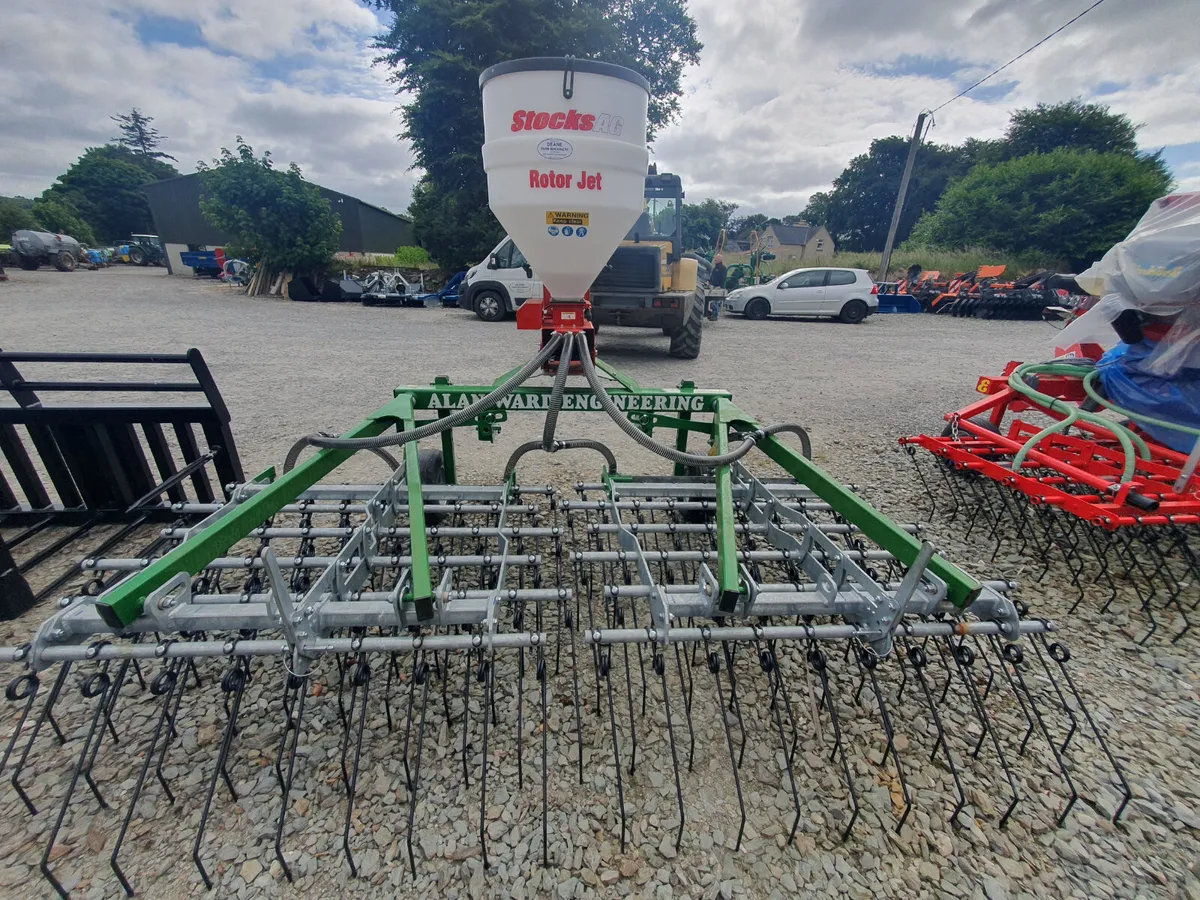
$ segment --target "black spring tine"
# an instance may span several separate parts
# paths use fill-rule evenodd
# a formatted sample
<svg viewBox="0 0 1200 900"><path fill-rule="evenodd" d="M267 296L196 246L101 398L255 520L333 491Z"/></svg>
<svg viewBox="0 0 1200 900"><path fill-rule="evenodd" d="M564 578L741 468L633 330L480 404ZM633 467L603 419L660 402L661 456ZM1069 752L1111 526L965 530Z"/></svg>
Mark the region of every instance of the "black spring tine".
<svg viewBox="0 0 1200 900"><path fill-rule="evenodd" d="M647 696L649 692L647 684L643 646L640 642L636 644L639 664L642 692L641 714L644 718L646 714L646 708ZM630 608L633 626L635 628L639 628L636 604L631 601ZM631 766L630 773L633 774L633 761L631 758ZM636 741L635 743L635 754L636 752Z"/></svg>
<svg viewBox="0 0 1200 900"><path fill-rule="evenodd" d="M570 635L570 662L572 674L574 701L574 713L576 729L578 780L581 785L584 780L582 717L580 698L579 669L577 658L576 635L573 626L572 611L567 607L564 616L564 626ZM577 605L580 591L575 590Z"/></svg>
<svg viewBox="0 0 1200 900"><path fill-rule="evenodd" d="M620 842L622 854L625 850L627 829L623 782L621 771L618 728L616 720L611 677L611 647L605 647L602 651L598 650L598 664L600 677L604 679L607 689L609 716L617 786L620 821Z"/></svg>
<svg viewBox="0 0 1200 900"><path fill-rule="evenodd" d="M469 706L470 684L472 675L471 654L468 650L467 657L467 664L465 668L463 696L462 741L461 759L463 770L463 781L464 787L469 786L469 759L468 755L469 741ZM487 699L485 695L484 704L486 705Z"/></svg>
<svg viewBox="0 0 1200 900"><path fill-rule="evenodd" d="M1122 768L1103 737L1066 666L1071 657L1069 649L1059 642L1047 643L1045 635L1039 634L1032 645L1046 667L1039 645L1045 646L1048 654L1057 664L1079 708L1082 712L1096 740L1112 767L1114 774L1121 784L1123 797L1111 819L1114 825L1118 824L1120 817L1132 798L1132 792Z"/></svg>
<svg viewBox="0 0 1200 900"><path fill-rule="evenodd" d="M279 821L275 827L275 856L283 870L283 874L289 882L293 881L291 868L283 857L283 827L287 819L288 801L292 793L292 783L296 776L296 749L300 743L300 733L304 726L304 701L308 694L308 675L294 675L289 672L287 678L289 687L294 698L287 708L295 714L295 718L290 713L283 727L283 734L280 740L280 753L282 754L284 745L288 743L288 731L292 736L291 744L288 748L288 759L287 776L283 783L283 798L279 806Z"/></svg>
<svg viewBox="0 0 1200 900"><path fill-rule="evenodd" d="M722 648L726 661L730 686L730 708L735 712L741 737L736 766L740 769L743 761L747 738L744 721L736 688L736 680L734 672L734 661L732 649L727 641L722 641ZM722 710L722 717L726 712Z"/></svg>
<svg viewBox="0 0 1200 900"><path fill-rule="evenodd" d="M119 864L118 858L145 784L156 749L170 715L171 702L175 693L179 689L180 673L183 669L183 659L177 658L159 672L150 685L151 695L163 697L160 714L154 731L145 751L145 758L130 798L127 811L110 856L110 866L128 897L133 897L135 892Z"/></svg>
<svg viewBox="0 0 1200 900"><path fill-rule="evenodd" d="M734 747L734 743L726 712L724 694L721 683L721 656L711 649L709 641L709 630L706 625L702 630L709 671L713 673L721 719L724 728L740 811L740 822L738 836L735 845L735 852L739 850L745 827L746 815L739 771L739 762Z"/></svg>
<svg viewBox="0 0 1200 900"><path fill-rule="evenodd" d="M8 703L24 701L18 720L0 760L0 775L4 771L36 699L40 686L40 679L35 671L27 671L15 677L6 688L5 695Z"/></svg>
<svg viewBox="0 0 1200 900"><path fill-rule="evenodd" d="M385 667L387 672L384 691L384 708L388 731L390 734L393 730L394 726L390 703L393 677L399 675L397 659L397 654L393 652L389 654L389 658ZM390 634L395 635L398 633L396 629L392 629Z"/></svg>
<svg viewBox="0 0 1200 900"><path fill-rule="evenodd" d="M174 804L175 797L163 772L166 756L173 741L178 738L178 732L176 726L183 696L186 692L188 684L188 674L195 660L187 659L180 671L177 687L167 714L167 732L158 750L158 757L155 767L155 776L164 791L169 803Z"/></svg>
<svg viewBox="0 0 1200 900"><path fill-rule="evenodd" d="M1058 681L1038 651L1037 655L1044 671L1059 701L1059 707L1067 717L1070 723L1066 736L1059 746L1059 754L1066 754L1069 744L1079 729L1079 723L1064 694ZM1002 653L998 640L992 636L993 645Z"/></svg>
<svg viewBox="0 0 1200 900"><path fill-rule="evenodd" d="M365 654L359 657L352 676L352 690L357 693L361 688L361 698L358 710L358 719L354 755L351 772L346 781L347 805L343 835L343 847L353 878L358 875L350 845L350 835L362 749L370 683L372 673ZM354 696L352 692L351 717L354 713ZM343 761L345 754L345 747L343 747Z"/></svg>
<svg viewBox="0 0 1200 900"><path fill-rule="evenodd" d="M1102 581L1107 584L1110 594L1107 600L1101 607L1101 611L1106 611L1119 594L1115 579L1109 571L1109 555L1106 551L1112 545L1102 536L1106 534L1093 526L1084 532L1100 568L1096 575L1095 581ZM1078 602L1069 608L1068 613L1074 613Z"/></svg>
<svg viewBox="0 0 1200 900"><path fill-rule="evenodd" d="M52 709L61 693L62 688L72 667L71 661L62 664L46 701L36 720L12 773L10 783L25 805L31 816L39 812L20 784L19 779L41 727L46 721L50 721L58 739L60 745L65 744L65 738L53 720ZM13 738L15 740L17 733L15 732Z"/></svg>
<svg viewBox="0 0 1200 900"><path fill-rule="evenodd" d="M339 717L344 730L348 727L348 713L345 705L344 694L346 675L348 668L348 656L341 654L335 654L334 657L336 664L338 676L337 701Z"/></svg>
<svg viewBox="0 0 1200 900"><path fill-rule="evenodd" d="M212 889L212 882L202 862L200 852L219 777L223 777L235 803L238 798L226 769L226 763L234 735L237 731L237 720L244 691L248 677L240 659L222 677L221 686L226 696L233 695L232 703L227 701L228 716L221 743L202 808L200 821L193 845L192 858L199 871L207 889Z"/></svg>
<svg viewBox="0 0 1200 900"><path fill-rule="evenodd" d="M684 709L685 717L687 724L689 738L688 767L689 772L694 771L695 736L691 714L691 704L684 675L684 660L687 659L687 654L681 652L680 646L677 642L674 647L677 672L681 685L681 691L685 696ZM689 659L688 664L688 673L690 679L691 672Z"/></svg>
<svg viewBox="0 0 1200 900"><path fill-rule="evenodd" d="M1024 651L1019 644L1010 643L1003 646L1002 659L1009 664L1021 688L1027 695L1033 713L1052 753L1060 771L1070 791L1070 797L1056 822L1060 828L1079 797L1078 791L1070 775L1069 769L1064 760L1025 681L1021 668L1024 658Z"/></svg>
<svg viewBox="0 0 1200 900"><path fill-rule="evenodd" d="M625 665L624 669L625 675L627 706L629 715L629 724L631 740L631 748L629 768L628 773L632 776L635 772L637 756L638 741L633 700L633 694L632 679L629 661L629 644L625 643L622 647ZM616 618L616 627L623 627L624 618L623 611L618 611ZM641 657L640 642L638 648L639 660ZM644 682L644 670L642 676Z"/></svg>
<svg viewBox="0 0 1200 900"><path fill-rule="evenodd" d="M424 663L425 654L423 650L420 655L414 654L413 661L413 668L409 683L409 690L402 759L406 782L406 786L410 793L414 790L414 779L410 770L409 761L410 738L413 721L413 712L417 683L416 679L418 667ZM437 651L433 654L436 660Z"/></svg>
<svg viewBox="0 0 1200 900"><path fill-rule="evenodd" d="M676 852L679 850L685 825L685 814L681 784L681 778L670 703L668 680L666 674L666 663L660 646L655 645L652 657L652 669L659 675L663 692L663 701L672 760L679 820L675 844Z"/></svg>
<svg viewBox="0 0 1200 900"><path fill-rule="evenodd" d="M131 661L126 659L119 668L117 677L113 683L105 703L104 713L107 730L113 735L113 742L117 744L116 730L112 722L112 715L115 705L128 673ZM89 757L81 774L102 809L108 806L92 776L95 760L103 740L102 736L93 745Z"/></svg>
<svg viewBox="0 0 1200 900"><path fill-rule="evenodd" d="M444 656L444 663L440 663L439 654L435 651L433 655L433 667L436 671L440 682L444 718L447 724L448 732L452 734L452 721L450 708L448 700L448 687L450 679L450 668L451 652L446 650Z"/></svg>
<svg viewBox="0 0 1200 900"><path fill-rule="evenodd" d="M794 840L802 813L791 755L781 713L779 703L772 703L771 707L778 732L786 767L796 813L788 839L790 845ZM760 648L759 655L760 666L767 676L772 688L772 693L783 693L788 717L794 735L795 725L791 718L790 702L786 700L786 689L781 682L779 661L775 653L773 642L764 647Z"/></svg>
<svg viewBox="0 0 1200 900"><path fill-rule="evenodd" d="M287 744L286 738L290 728L293 716L295 695L290 674L285 674L283 691L281 699L281 704L285 727L282 733L276 756L274 767L276 777L282 796L284 791L286 781L282 766L283 757Z"/></svg>
<svg viewBox="0 0 1200 900"><path fill-rule="evenodd" d="M985 738L990 736L992 744L1012 793L1012 798L998 825L1004 828L1019 802L1020 796L1015 779L982 699L970 671L975 655L970 646L964 643L954 644L949 636L945 640L956 666L961 679L967 688L969 698L983 729L983 733L973 755L977 758Z"/></svg>
<svg viewBox="0 0 1200 900"><path fill-rule="evenodd" d="M67 790L41 859L40 871L63 900L68 900L70 894L54 876L49 867L51 853L66 816L74 792L88 759L93 741L102 742L104 730L100 727L112 682L107 670L107 663L102 670L93 674L83 683L82 690L83 696L88 699L97 698L90 727L71 777Z"/></svg>
<svg viewBox="0 0 1200 900"><path fill-rule="evenodd" d="M406 836L406 844L412 876L416 878L415 854L413 843L413 836L423 749L426 719L428 693L429 667L425 660L425 651L421 650L420 663L414 666L412 692L419 683L422 689L421 709L418 730L416 756L411 785L409 791L409 805L408 826Z"/></svg>
<svg viewBox="0 0 1200 900"><path fill-rule="evenodd" d="M487 818L486 794L487 790L488 754L490 724L495 716L494 701L494 658L483 659L482 647L479 653L481 657L477 676L483 685L484 695L484 705L480 789L480 808L479 828L482 856L482 865L485 870L489 867L486 830Z"/></svg>
<svg viewBox="0 0 1200 900"><path fill-rule="evenodd" d="M937 737L930 755L930 763L935 759L940 749L953 780L958 799L948 821L953 825L957 825L957 818L966 805L965 793L952 752L946 737L945 729L924 673L928 660L921 645L908 644L905 655L901 657L901 665L905 667L905 658L913 666L916 680L921 687L922 693L937 731Z"/></svg>
<svg viewBox="0 0 1200 900"><path fill-rule="evenodd" d="M541 703L542 769L542 829L543 867L549 867L548 842L548 819L549 815L548 802L549 775L548 766L548 679L547 666L543 647L539 643L537 651L536 677L539 683Z"/></svg>
<svg viewBox="0 0 1200 900"><path fill-rule="evenodd" d="M517 752L518 786L519 790L524 788L523 761L523 699L526 661L525 656L525 647L520 647L518 653L517 719L516 738Z"/></svg>
<svg viewBox="0 0 1200 900"><path fill-rule="evenodd" d="M894 727L876 675L876 667L880 661L878 656L865 647L861 647L856 657L858 664L870 682L886 737L885 755L891 754L904 801L904 810L895 828L896 832L900 833L912 809L911 796L895 739Z"/></svg>

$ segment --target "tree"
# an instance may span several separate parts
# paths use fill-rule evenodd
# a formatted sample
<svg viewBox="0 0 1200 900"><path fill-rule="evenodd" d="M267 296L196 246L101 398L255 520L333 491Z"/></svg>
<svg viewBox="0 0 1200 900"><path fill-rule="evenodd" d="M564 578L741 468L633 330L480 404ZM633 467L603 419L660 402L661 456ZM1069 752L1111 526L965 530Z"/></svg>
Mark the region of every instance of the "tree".
<svg viewBox="0 0 1200 900"><path fill-rule="evenodd" d="M0 198L0 241L7 243L11 233L17 230L36 229L37 224L31 209L19 203L13 198Z"/></svg>
<svg viewBox="0 0 1200 900"><path fill-rule="evenodd" d="M143 116L135 106L129 114L109 118L118 123L121 135L112 139L114 143L140 155L155 159L170 159L174 161L175 157L156 149L166 138L152 127L153 117Z"/></svg>
<svg viewBox="0 0 1200 900"><path fill-rule="evenodd" d="M148 233L154 230L153 219L143 187L148 183L179 175L174 167L155 158L137 154L123 147L107 145L90 148L43 194L43 198L67 205L75 209L97 235L107 241L117 241L135 233Z"/></svg>
<svg viewBox="0 0 1200 900"><path fill-rule="evenodd" d="M1002 145L1003 159L1011 159L1034 153L1048 153L1058 148L1103 153L1115 152L1130 155L1137 155L1136 127L1127 116L1111 112L1107 106L1074 99L1058 104L1039 104L1034 108L1018 110L1013 113Z"/></svg>
<svg viewBox="0 0 1200 900"><path fill-rule="evenodd" d="M765 215L760 213L732 218L728 224L728 231L731 238L746 239L752 230L762 231L773 221Z"/></svg>
<svg viewBox="0 0 1200 900"><path fill-rule="evenodd" d="M251 147L238 136L236 153L224 148L211 167L202 163L198 165L202 183L201 211L207 220L228 236L227 255L243 258L253 265L261 263L269 273L286 271L298 274L320 274L330 270L341 232L341 221L317 186L303 180L299 167L294 162L284 171L275 170L269 151L256 158Z"/></svg>
<svg viewBox="0 0 1200 900"><path fill-rule="evenodd" d="M856 252L883 250L908 151L909 140L898 135L872 141L868 153L855 157L835 180L832 192L816 194L804 214L813 213L810 222L825 224L840 250ZM963 148L924 144L918 150L906 201L897 232L897 241L905 240L923 213L933 209L949 182L967 171L969 163Z"/></svg>
<svg viewBox="0 0 1200 900"><path fill-rule="evenodd" d="M720 232L723 228L728 230L732 214L737 208L736 204L709 198L698 204L684 203L681 208L683 232L685 244L690 249L707 252L713 249Z"/></svg>
<svg viewBox="0 0 1200 900"><path fill-rule="evenodd" d="M76 209L67 201L44 197L35 201L32 212L39 230L69 235L84 245L93 246L97 243L92 229Z"/></svg>
<svg viewBox="0 0 1200 900"><path fill-rule="evenodd" d="M698 61L701 46L683 0L491 0L485 5L454 0L375 0L375 5L394 14L389 29L378 37L379 62L390 67L397 91L413 98L402 107L405 137L412 142L416 166L425 171L409 206L417 238L446 268L458 268L481 260L497 241L502 231L487 207L486 178L479 155L484 136L477 78L484 68L497 62L525 57L569 54L627 65L643 74L653 86L649 111L650 136L677 115L683 66Z"/></svg>
<svg viewBox="0 0 1200 900"><path fill-rule="evenodd" d="M1141 159L1126 153L1102 153L1057 149L1050 152L1027 155L993 165L980 164L946 190L934 212L924 217L912 234L913 244L951 248L984 247L1011 252L1039 250L1067 260L1076 267L1088 265L1124 237L1153 200L1170 191L1171 181L1152 160Z"/></svg>
<svg viewBox="0 0 1200 900"><path fill-rule="evenodd" d="M807 205L797 218L811 225L818 226L827 225L829 214L829 207L832 201L832 192L815 192L810 197ZM785 224L795 224L787 220L793 217L785 217Z"/></svg>

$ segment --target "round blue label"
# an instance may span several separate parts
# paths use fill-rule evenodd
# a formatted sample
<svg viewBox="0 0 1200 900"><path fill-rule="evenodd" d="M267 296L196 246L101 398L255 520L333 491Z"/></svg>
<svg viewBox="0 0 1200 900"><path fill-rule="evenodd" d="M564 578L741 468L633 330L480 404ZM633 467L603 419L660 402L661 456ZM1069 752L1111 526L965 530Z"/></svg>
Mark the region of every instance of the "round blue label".
<svg viewBox="0 0 1200 900"><path fill-rule="evenodd" d="M581 226L576 229L576 236L581 237L585 237L587 233L587 228Z"/></svg>
<svg viewBox="0 0 1200 900"><path fill-rule="evenodd" d="M563 235L568 237L572 236L574 230L573 227L568 225L569 226L563 226L561 230Z"/></svg>
<svg viewBox="0 0 1200 900"><path fill-rule="evenodd" d="M559 234L559 230L558 226L549 226L547 230L550 236L556 236Z"/></svg>

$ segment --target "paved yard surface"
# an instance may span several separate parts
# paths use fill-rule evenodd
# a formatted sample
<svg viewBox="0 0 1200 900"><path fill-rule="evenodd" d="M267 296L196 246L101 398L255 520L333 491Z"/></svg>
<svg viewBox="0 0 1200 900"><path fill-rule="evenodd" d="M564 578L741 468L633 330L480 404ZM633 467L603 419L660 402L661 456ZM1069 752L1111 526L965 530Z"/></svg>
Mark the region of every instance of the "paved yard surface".
<svg viewBox="0 0 1200 900"><path fill-rule="evenodd" d="M624 854L619 848L610 743L598 725L584 751L590 764L586 798L567 776L553 782L550 869L540 867L540 772L527 761L525 791L517 792L515 766L500 766L486 812L492 866L485 875L478 851L479 806L474 786L463 792L458 757L440 747L425 762L430 794L418 821L418 878L410 876L404 841L408 805L398 731L369 726L372 754L351 834L365 878L351 880L340 849L345 801L337 766L341 729L325 703L323 735L305 738L303 756L325 766L296 795L286 844L298 881L286 882L272 848L278 792L270 769L280 720L275 689L258 695L232 772L241 800L220 793L203 852L220 896L635 897L950 896L975 897L1183 897L1200 900L1200 687L1196 635L1138 646L1127 637L1137 615L1130 595L1103 616L1087 601L1070 617L1069 578L1059 562L1036 584L1041 562L993 550L978 534L967 541L938 514L930 532L948 556L979 576L1025 579L1021 595L1041 615L1059 620L1077 657L1076 678L1133 784L1135 799L1117 828L1109 824L1111 793L1087 793L1062 828L1053 827L1060 782L1023 781L1028 795L1005 830L997 827L1001 780L968 791L964 826L952 828L931 767L912 762L917 811L897 835L886 782L865 799L866 818L844 844L824 808L810 804L794 846L786 845L792 805L780 782L774 746L750 746L743 770L751 822L741 850L732 850L737 826L719 717L697 718L698 773L684 782L688 819L680 852L673 847L675 797L664 739L651 740L625 793L635 830ZM280 463L296 437L315 431L343 431L389 398L391 388L447 375L456 383L487 383L533 354L536 336L455 310L372 309L353 304L303 304L243 296L212 282L173 278L160 269L114 268L97 272L13 271L0 289L0 346L7 350L203 351L233 416L233 428L247 473ZM598 341L602 357L645 385L721 387L762 422L798 421L810 429L816 461L900 521L920 521L930 513L896 437L940 427L942 414L969 401L977 375L999 372L1008 360L1049 357L1055 332L1042 323L968 321L928 316L875 316L859 327L823 322L730 319L707 325L698 361L671 360L658 332L605 328ZM174 808L149 788L121 858L142 897L203 895L203 886L188 856L223 719L217 690L206 684L207 707L181 726L181 751L167 772L182 797ZM116 897L120 892L107 861L141 757L134 740L104 747L96 769L114 809L100 814L81 788L56 852L55 869L81 897ZM0 894L19 898L50 894L35 867L62 792L64 773L34 766L27 778L42 813L30 819L7 782L0 796ZM495 482L513 447L540 434L540 418L512 416L494 446L466 439L460 449L460 480ZM666 470L599 415L563 414L558 435L597 437L614 446L624 472ZM598 474L594 456L563 454L523 462L520 482L563 485ZM802 796L837 779L834 768L810 754ZM86 730L87 706L71 698L58 715L73 736ZM381 478L380 461L364 454L346 467L345 480ZM571 773L575 746L555 733L551 766ZM6 644L46 616L37 609L0 633ZM137 735L152 727L152 706L129 703ZM11 734L17 711L0 710L0 736ZM527 720L525 755L538 737Z"/></svg>

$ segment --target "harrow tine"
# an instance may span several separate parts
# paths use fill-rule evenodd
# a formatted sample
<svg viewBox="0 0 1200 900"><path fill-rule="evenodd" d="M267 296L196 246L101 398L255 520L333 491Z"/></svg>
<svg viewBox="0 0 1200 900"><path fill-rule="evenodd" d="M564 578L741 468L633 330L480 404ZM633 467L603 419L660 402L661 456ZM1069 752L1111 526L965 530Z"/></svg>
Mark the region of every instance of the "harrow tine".
<svg viewBox="0 0 1200 900"><path fill-rule="evenodd" d="M704 645L709 671L713 675L717 695L719 715L724 728L738 801L740 814L740 823L734 850L739 851L746 824L746 813L739 771L740 763L734 748L734 742L727 715L724 695L721 684L721 658L709 643L710 630L706 627L702 629L704 636ZM727 661L728 655L727 642L722 642Z"/></svg>
<svg viewBox="0 0 1200 900"><path fill-rule="evenodd" d="M695 736L691 713L691 666L690 659L687 654L682 652L679 643L674 646L677 674L679 678L684 699L684 712L689 736L688 769L689 773L694 770ZM684 663L685 659L687 663L688 679L684 680Z"/></svg>
<svg viewBox="0 0 1200 900"><path fill-rule="evenodd" d="M40 871L63 900L68 900L69 893L50 870L50 858L56 841L65 819L80 776L90 764L89 759L94 741L97 747L103 740L104 730L102 722L112 682L107 663L100 670L88 677L81 686L84 698L96 700L90 727L82 747L54 825L51 830L39 867ZM104 801L97 795L101 808L106 808Z"/></svg>
<svg viewBox="0 0 1200 900"><path fill-rule="evenodd" d="M652 655L652 669L659 676L663 693L664 712L666 720L668 738L671 754L679 820L675 843L676 852L680 849L685 823L685 813L683 801L678 755L674 732L665 659L660 647L655 646Z"/></svg>
<svg viewBox="0 0 1200 900"><path fill-rule="evenodd" d="M289 803L290 794L294 781L297 750L302 729L305 701L308 690L309 675L292 673L288 671L285 683L284 708L286 720L281 736L277 757L276 768L280 778L282 798L275 836L275 854L290 884L294 879L283 853L283 834ZM281 763L286 746L288 757L286 777L282 774ZM287 738L290 732L291 738L290 745Z"/></svg>
<svg viewBox="0 0 1200 900"><path fill-rule="evenodd" d="M1000 820L999 827L1004 828L1019 802L1020 796L1015 777L1011 769L984 701L980 694L971 670L976 658L971 646L960 640L956 645L951 638L947 637L945 642L959 675L967 690L975 714L980 723L982 731L972 755L977 759L985 741L989 737L1011 791L1012 798Z"/></svg>
<svg viewBox="0 0 1200 900"><path fill-rule="evenodd" d="M841 767L850 798L851 814L841 838L843 842L848 839L860 813L860 807L848 758L843 743L839 717L836 708L836 700L832 692L829 677L827 655L812 641L807 656L808 665L819 675L823 691L818 706L824 705L830 716L834 740L834 747L830 754L830 761L840 759Z"/></svg>
<svg viewBox="0 0 1200 900"><path fill-rule="evenodd" d="M21 785L19 779L41 728L46 721L50 722L60 745L65 744L65 738L53 718L52 711L72 667L72 663L66 662L61 666L44 705L36 720L13 771L10 781L12 786L25 805L30 815L36 815L38 810ZM14 733L10 742L16 740L20 732L19 728Z"/></svg>
<svg viewBox="0 0 1200 900"><path fill-rule="evenodd" d="M906 659L913 667L916 680L921 687L921 691L937 733L929 758L931 762L936 758L940 749L953 781L957 800L949 819L950 825L956 825L958 817L966 805L965 793L954 757L947 740L943 722L933 698L925 673L928 662L924 649L919 645L906 642L905 653L900 658L901 667L906 668Z"/></svg>
<svg viewBox="0 0 1200 900"><path fill-rule="evenodd" d="M160 670L150 684L151 696L162 697L161 709L153 734L144 751L144 760L130 798L127 811L110 856L110 866L128 897L134 896L134 889L117 861L142 793L159 742L163 735L164 727L171 716L171 704L176 692L182 692L186 678L180 678L184 660L178 657ZM168 796L173 804L173 799L168 792Z"/></svg>
<svg viewBox="0 0 1200 900"><path fill-rule="evenodd" d="M202 807L201 817L193 845L192 858L207 889L211 889L213 884L201 858L201 849L219 778L224 780L233 801L237 801L238 797L227 771L227 761L233 739L237 731L237 721L246 685L249 679L248 659L241 657L230 667L222 678L221 687L224 693L227 718L222 740Z"/></svg>
<svg viewBox="0 0 1200 900"><path fill-rule="evenodd" d="M372 673L366 654L361 654L351 675L352 689L349 712L352 720L357 696L361 692L358 710L358 719L353 762L350 774L346 773L346 760L349 729L344 733L342 748L342 772L347 795L347 804L343 834L343 848L353 877L358 877L358 872L350 845L350 836L363 741L370 682Z"/></svg>
<svg viewBox="0 0 1200 900"><path fill-rule="evenodd" d="M784 759L796 814L788 839L789 845L794 840L802 813L793 765L793 756L795 749L795 735L796 731L786 687L782 682L779 659L776 655L774 641L759 650L759 661L760 667L767 677L772 689L772 700L770 706L779 736L781 749ZM774 698L776 694L781 695L793 736L792 746L790 752L779 704Z"/></svg>
<svg viewBox="0 0 1200 900"><path fill-rule="evenodd" d="M735 713L741 735L741 739L736 763L736 767L740 770L744 756L747 738L745 726L737 691L737 685L734 667L734 650L727 641L722 641L722 649L726 662L730 685L730 710Z"/></svg>
<svg viewBox="0 0 1200 900"><path fill-rule="evenodd" d="M876 669L881 661L878 656L865 647L860 646L855 656L857 662L865 678L869 679L880 717L886 739L885 756L891 755L904 802L904 809L895 828L896 832L900 833L912 809L912 800L896 743L893 724L876 675Z"/></svg>
<svg viewBox="0 0 1200 900"><path fill-rule="evenodd" d="M549 868L549 847L548 843L549 813L548 799L549 793L548 742L549 725L547 704L548 684L547 665L543 648L539 643L537 651L536 676L540 689L541 710L542 768L542 865Z"/></svg>
<svg viewBox="0 0 1200 900"><path fill-rule="evenodd" d="M485 870L489 867L486 830L487 820L487 806L486 801L487 787L489 734L490 725L495 715L494 684L494 658L485 659L481 648L476 678L483 684L483 726L480 783L480 803L479 832L482 854L482 865Z"/></svg>
<svg viewBox="0 0 1200 900"><path fill-rule="evenodd" d="M1132 798L1132 792L1121 767L1102 735L1072 678L1066 664L1071 658L1069 648L1058 642L1048 643L1044 635L1038 635L1032 643L1036 653L1049 678L1057 683L1042 653L1041 647L1045 647L1047 653L1056 663L1066 682L1077 707L1083 714L1095 739L1111 765L1116 778L1120 783L1123 796L1111 817L1112 824L1117 825L1124 810ZM1063 747L1065 753L1066 742Z"/></svg>
<svg viewBox="0 0 1200 900"><path fill-rule="evenodd" d="M608 705L617 787L620 821L620 839L621 853L625 852L627 836L627 826L623 782L621 772L619 737L616 719L611 678L611 646L600 649L597 645L594 649L599 676L604 679L607 690Z"/></svg>
<svg viewBox="0 0 1200 900"><path fill-rule="evenodd" d="M1058 768L1070 792L1070 797L1057 820L1057 825L1061 827L1070 811L1078 800L1078 791L1070 775L1069 770L1030 691L1023 674L1024 652L1020 645L1013 643L1006 643L1002 651L1002 659L1008 664L1016 678L1021 690L1029 701L1031 710L1054 758Z"/></svg>
<svg viewBox="0 0 1200 900"><path fill-rule="evenodd" d="M6 688L5 695L8 702L12 703L24 701L16 724L0 760L0 775L4 771L35 702L40 686L40 679L35 671L26 671L14 678Z"/></svg>
<svg viewBox="0 0 1200 900"><path fill-rule="evenodd" d="M420 684L422 694L420 718L418 732L415 764L409 786L409 804L408 825L406 833L406 844L412 876L416 879L416 867L413 840L420 774L423 755L429 680L429 667L426 661L426 651L420 650L419 661L414 657L414 667L410 691L409 724L411 725L412 696ZM408 730L406 725L405 754L407 772Z"/></svg>

